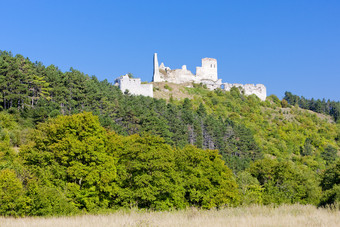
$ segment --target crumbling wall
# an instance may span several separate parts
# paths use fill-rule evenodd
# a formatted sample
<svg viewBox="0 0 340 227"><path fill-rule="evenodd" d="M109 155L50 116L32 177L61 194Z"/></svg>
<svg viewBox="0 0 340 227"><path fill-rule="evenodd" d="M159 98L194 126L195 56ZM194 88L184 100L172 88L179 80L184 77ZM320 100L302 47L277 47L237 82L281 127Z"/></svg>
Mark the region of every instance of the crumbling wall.
<svg viewBox="0 0 340 227"><path fill-rule="evenodd" d="M212 58L203 58L202 61L202 66L200 67L196 67L196 76L201 80L209 80L216 81L218 80L217 69L217 60Z"/></svg>
<svg viewBox="0 0 340 227"><path fill-rule="evenodd" d="M217 60L212 58L202 58L202 67L196 67L196 75L191 72L191 71L187 69L186 65L183 65L181 69L176 69L172 70L168 67L165 67L163 62L159 67L158 62L157 54L155 52L154 57L154 69L153 82L169 82L178 84L190 82L198 83L202 83L206 84L207 81L209 81L209 85L218 81L217 68ZM212 86L220 87L220 83Z"/></svg>
<svg viewBox="0 0 340 227"><path fill-rule="evenodd" d="M183 65L181 69L176 69L172 70L168 67L165 67L163 63L159 66L158 61L157 52L154 55L154 71L153 82L168 82L172 83L181 84L189 82L197 83L201 83L207 86L208 89L213 90L221 88L229 92L232 87L238 87L244 95L250 95L254 94L259 97L263 101L265 101L267 95L266 92L266 87L262 84L244 84L236 84L222 83L222 79L218 79L217 66L217 60L213 58L202 58L202 64L200 67L196 67L196 75L187 69L186 65Z"/></svg>
<svg viewBox="0 0 340 227"><path fill-rule="evenodd" d="M259 97L262 101L265 101L267 96L266 91L266 87L262 84L255 84L257 85L251 84L244 84L246 85L241 84L237 84L223 83L222 85L224 86L224 90L229 91L232 87L236 87L240 89L240 91L244 93L246 95L250 95L254 94Z"/></svg>
<svg viewBox="0 0 340 227"><path fill-rule="evenodd" d="M141 95L146 96L153 97L153 84L142 84L140 78L129 78L129 76L127 75L119 77L117 80L116 80L119 87L122 92L125 92L127 89L131 95Z"/></svg>

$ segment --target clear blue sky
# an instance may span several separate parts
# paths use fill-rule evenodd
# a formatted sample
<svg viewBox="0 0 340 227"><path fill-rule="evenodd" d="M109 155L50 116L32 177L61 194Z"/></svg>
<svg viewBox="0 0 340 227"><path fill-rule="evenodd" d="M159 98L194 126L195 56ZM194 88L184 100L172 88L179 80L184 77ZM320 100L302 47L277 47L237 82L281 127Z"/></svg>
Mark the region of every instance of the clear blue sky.
<svg viewBox="0 0 340 227"><path fill-rule="evenodd" d="M201 58L208 57L216 58L218 62L218 73L224 82L237 83L261 83L266 85L268 95L274 94L282 98L285 91L311 98L323 98L340 101L340 0L269 0L199 1L172 0L118 1L33 1L8 1L0 0L1 17L0 50L5 50L28 57L33 61L40 61L45 65L55 64L64 72L72 67L90 75L96 75L100 80L107 79L112 82L114 78L130 72L146 81L152 80L152 59L154 51L158 53L159 61L172 68L179 68L184 64L195 73L195 67L200 65Z"/></svg>

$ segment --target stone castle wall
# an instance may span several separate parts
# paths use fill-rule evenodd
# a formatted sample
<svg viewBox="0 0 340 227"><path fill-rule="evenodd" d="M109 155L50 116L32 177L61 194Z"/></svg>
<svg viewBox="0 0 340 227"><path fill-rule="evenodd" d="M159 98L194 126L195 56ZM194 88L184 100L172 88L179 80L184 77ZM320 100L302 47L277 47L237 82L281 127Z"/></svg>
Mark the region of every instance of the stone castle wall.
<svg viewBox="0 0 340 227"><path fill-rule="evenodd" d="M222 83L222 79L218 79L217 66L217 60L213 58L202 58L202 66L196 68L196 75L187 69L186 65L183 65L181 69L175 69L173 70L168 67L165 67L163 63L159 66L157 52L154 55L154 69L153 82L167 82L179 84L190 82L197 83L201 83L206 85L210 90L214 90L218 88L221 88L228 91L233 87L237 87L246 95L250 95L254 94L258 96L263 102L266 98L266 87L261 84L253 85L255 84L238 84Z"/></svg>
<svg viewBox="0 0 340 227"><path fill-rule="evenodd" d="M222 86L223 90L230 91L230 90L232 87L236 87L240 89L240 91L244 93L246 95L250 95L254 94L259 97L262 101L265 101L266 99L266 87L262 84L255 84L257 85L251 84L244 84L246 85L241 84L237 84L223 83Z"/></svg>
<svg viewBox="0 0 340 227"><path fill-rule="evenodd" d="M238 84L222 83L222 79L218 79L217 66L217 60L212 58L202 58L202 66L196 68L196 75L187 69L186 65L183 65L181 69L171 69L163 64L159 65L158 60L157 53L155 53L153 61L154 65L153 82L168 82L172 83L181 84L190 82L195 83L201 83L207 86L208 89L213 90L220 88L229 92L232 87L238 87L242 93L246 95L250 95L254 94L259 97L263 101L265 101L267 95L266 92L266 87L262 84L244 84ZM127 75L119 77L116 81L116 84L124 93L127 89L131 95L141 95L146 96L153 97L153 84L141 84L141 79L137 78L131 78Z"/></svg>
<svg viewBox="0 0 340 227"><path fill-rule="evenodd" d="M168 67L165 67L163 63L159 66L158 61L157 55L155 52L154 57L154 69L153 82L167 82L179 84L184 83L190 82L197 83L206 83L213 84L218 81L217 68L217 63L216 59L210 58L206 58L202 59L202 66L196 68L196 75L191 72L191 71L187 69L186 65L183 65L181 69L176 69L172 70Z"/></svg>
<svg viewBox="0 0 340 227"><path fill-rule="evenodd" d="M116 79L116 84L119 86L120 90L124 93L127 89L131 95L141 95L146 96L153 97L153 84L142 84L140 78L130 78L127 74Z"/></svg>

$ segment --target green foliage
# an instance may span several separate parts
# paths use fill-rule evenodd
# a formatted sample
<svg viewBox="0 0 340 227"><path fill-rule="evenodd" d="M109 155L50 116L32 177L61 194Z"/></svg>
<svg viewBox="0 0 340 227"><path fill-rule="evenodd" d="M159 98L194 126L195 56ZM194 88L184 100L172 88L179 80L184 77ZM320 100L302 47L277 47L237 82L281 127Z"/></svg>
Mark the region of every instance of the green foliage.
<svg viewBox="0 0 340 227"><path fill-rule="evenodd" d="M19 146L26 141L26 137L28 132L26 129L25 125L24 125L26 122L19 120L17 115L7 113L7 112L3 111L1 112L0 113L0 144L3 143L9 145L7 146L15 147Z"/></svg>
<svg viewBox="0 0 340 227"><path fill-rule="evenodd" d="M313 99L309 100L305 98L302 96L300 97L296 95L294 95L290 92L285 92L285 96L284 99L288 101L289 104L293 105L297 105L302 108L304 109L308 109L319 113L322 113L331 115L334 119L336 122L340 117L340 102L331 101L329 100L326 102L325 98L321 101L320 99L316 100Z"/></svg>
<svg viewBox="0 0 340 227"><path fill-rule="evenodd" d="M190 145L180 150L176 150L175 160L183 181L183 185L185 192L185 198L190 206L196 206L204 208L212 208L227 205L231 206L239 204L239 195L236 182L231 171L223 162L217 151L199 149L191 145Z"/></svg>
<svg viewBox="0 0 340 227"><path fill-rule="evenodd" d="M6 169L0 170L0 214L7 216L23 216L28 212L30 208L29 203L30 205L30 200L25 194L23 186L19 179L17 178L16 173L12 170Z"/></svg>
<svg viewBox="0 0 340 227"><path fill-rule="evenodd" d="M118 189L114 203L120 206L128 207L149 208L159 210L169 209L173 207L178 208L184 208L183 193L179 185L179 176L175 169L175 167L173 151L169 145L165 144L164 140L154 136L146 135L142 137L135 135L128 137L122 138L115 135L111 138L113 151L118 160L117 166L118 172L118 177L117 181Z"/></svg>
<svg viewBox="0 0 340 227"><path fill-rule="evenodd" d="M116 170L114 158L108 153L107 146L108 138L105 130L101 127L97 117L94 117L90 112L69 116L59 116L58 118L49 120L47 123L41 124L35 132L32 139L33 141L22 149L21 155L29 169L44 183L50 186L65 190L67 198L70 198L79 209L94 210L98 208L107 207L114 192L114 180L116 177Z"/></svg>
<svg viewBox="0 0 340 227"><path fill-rule="evenodd" d="M266 204L298 203L307 204L305 203L313 204L317 204L321 195L321 189L319 186L318 176L309 168L303 165L297 165L290 161L280 162L276 160L266 159L265 159L254 162L251 166L249 170L252 176L256 177L264 189L263 194L263 203Z"/></svg>
<svg viewBox="0 0 340 227"><path fill-rule="evenodd" d="M27 186L27 194L31 200L30 205L29 215L36 216L49 216L62 215L62 216L74 214L80 213L74 202L71 199L67 198L64 192L56 187L52 186L47 186L35 179L31 179Z"/></svg>
<svg viewBox="0 0 340 227"><path fill-rule="evenodd" d="M275 95L270 95L268 98L269 101L273 102L273 104L277 104L275 105L279 106L283 103L281 102L280 102L279 98Z"/></svg>
<svg viewBox="0 0 340 227"><path fill-rule="evenodd" d="M326 191L330 189L335 185L340 185L340 161L338 160L336 164L329 166L329 167L323 174L321 184L323 191Z"/></svg>
<svg viewBox="0 0 340 227"><path fill-rule="evenodd" d="M330 166L323 174L321 184L321 186L323 190L323 195L319 204L319 206L334 205L339 205L340 203L340 160L338 160L335 164Z"/></svg>
<svg viewBox="0 0 340 227"><path fill-rule="evenodd" d="M227 205L235 205L238 201L238 197L237 186L231 172L226 166L216 151L211 151L199 149L192 146L188 146L182 149L176 149L175 151L160 138L148 135L141 137L136 135L125 138L122 141L116 134L111 139L114 151L118 158L118 190L115 202L118 206L145 208L150 208L160 210L172 208L183 208L187 206L195 206L205 208L210 208Z"/></svg>
<svg viewBox="0 0 340 227"><path fill-rule="evenodd" d="M166 85L165 83L164 88L170 91L174 90L167 84Z"/></svg>
<svg viewBox="0 0 340 227"><path fill-rule="evenodd" d="M305 141L304 145L305 146L301 147L301 155L305 156L309 156L313 154L313 146L311 145L311 141L312 142L310 138L307 138Z"/></svg>
<svg viewBox="0 0 340 227"><path fill-rule="evenodd" d="M319 204L319 206L324 207L334 207L334 206L339 209L340 199L340 185L338 184L336 184L330 189L324 192Z"/></svg>
<svg viewBox="0 0 340 227"><path fill-rule="evenodd" d="M281 104L282 108L287 108L288 106L288 102L284 99L282 99Z"/></svg>
<svg viewBox="0 0 340 227"><path fill-rule="evenodd" d="M321 157L326 161L328 165L334 163L338 158L337 152L338 152L336 148L335 147L331 145L326 145L328 146L324 149L325 150L321 152Z"/></svg>
<svg viewBox="0 0 340 227"><path fill-rule="evenodd" d="M260 185L259 181L248 172L247 171L243 171L238 174L237 179L237 184L238 182L240 192L242 196L241 200L241 204L244 205L257 204L261 205L263 202L263 189Z"/></svg>
<svg viewBox="0 0 340 227"><path fill-rule="evenodd" d="M4 109L9 109L15 107L19 109L24 109L35 105L39 99L49 99L49 91L48 87L50 85L46 82L45 77L39 70L40 64L38 63L34 64L27 59L20 55L13 57L10 53L6 52L0 52L0 77L1 103Z"/></svg>

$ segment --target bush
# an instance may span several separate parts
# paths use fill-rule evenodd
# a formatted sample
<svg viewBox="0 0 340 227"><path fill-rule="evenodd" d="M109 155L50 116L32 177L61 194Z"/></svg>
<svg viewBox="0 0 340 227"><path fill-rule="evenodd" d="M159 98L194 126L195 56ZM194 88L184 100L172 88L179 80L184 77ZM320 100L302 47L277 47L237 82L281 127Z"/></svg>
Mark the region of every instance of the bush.
<svg viewBox="0 0 340 227"><path fill-rule="evenodd" d="M167 84L166 85L165 83L164 88L170 91L174 90Z"/></svg>

